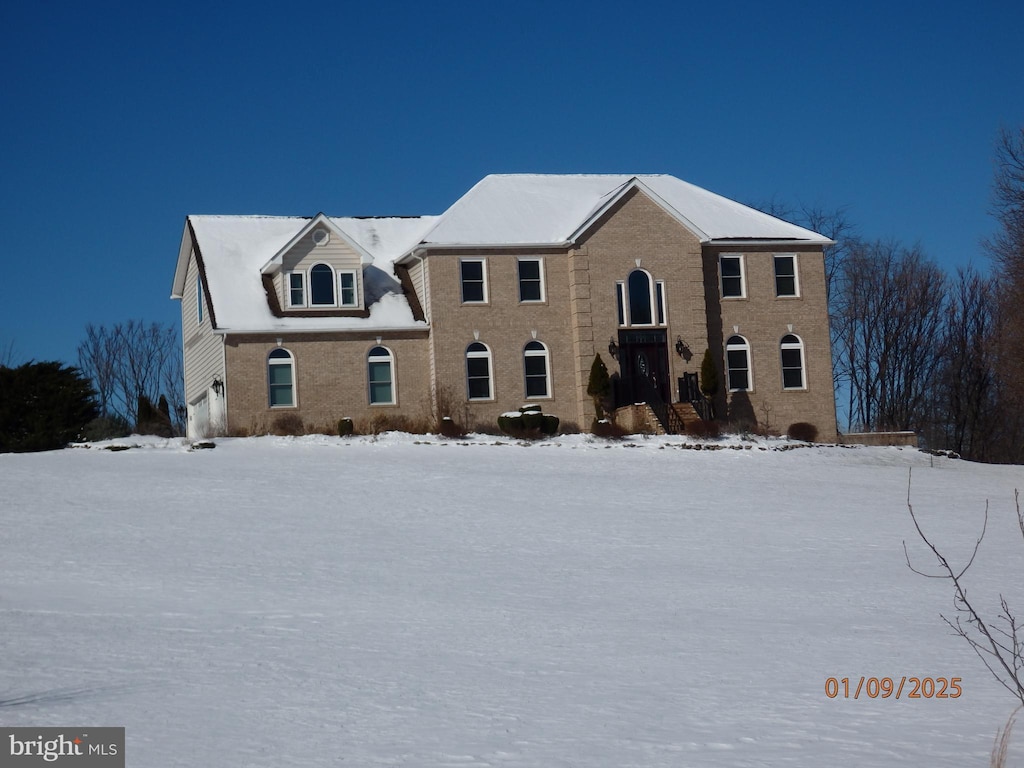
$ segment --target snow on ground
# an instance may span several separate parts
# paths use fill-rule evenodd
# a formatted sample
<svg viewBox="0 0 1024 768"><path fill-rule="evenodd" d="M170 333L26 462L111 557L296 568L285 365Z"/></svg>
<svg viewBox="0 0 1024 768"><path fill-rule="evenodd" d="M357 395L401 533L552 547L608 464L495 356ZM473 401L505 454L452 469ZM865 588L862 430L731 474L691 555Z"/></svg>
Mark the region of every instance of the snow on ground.
<svg viewBox="0 0 1024 768"><path fill-rule="evenodd" d="M140 450L77 449L0 459L0 725L126 726L129 766L657 766L986 765L992 739L1014 702L938 617L952 607L947 585L909 572L901 542L927 567L905 507L908 470L913 467L913 501L928 532L956 559L969 555L990 498L989 532L970 575L973 594L990 605L1002 588L1024 614L1021 576L1024 551L1013 510L1013 488L1024 487L1024 468L976 465L906 449L814 447L797 450L683 450L674 437L610 443L578 436L527 446L482 437L460 442L386 434L382 438L220 439L215 450L190 451L182 441L137 440ZM958 699L859 699L825 696L827 677L961 677Z"/></svg>

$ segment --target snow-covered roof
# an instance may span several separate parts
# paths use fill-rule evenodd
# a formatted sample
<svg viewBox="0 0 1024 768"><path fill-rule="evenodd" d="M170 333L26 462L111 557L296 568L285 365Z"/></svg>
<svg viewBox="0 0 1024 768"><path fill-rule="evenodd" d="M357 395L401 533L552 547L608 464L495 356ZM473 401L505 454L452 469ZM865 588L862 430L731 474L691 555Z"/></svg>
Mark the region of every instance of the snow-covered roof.
<svg viewBox="0 0 1024 768"><path fill-rule="evenodd" d="M261 270L311 222L307 217L237 216L188 216L203 261L208 288L219 330L236 332L295 331L325 331L422 327L425 323L415 320L394 271L394 260L421 241L424 231L433 225L437 217L329 218L331 224L344 233L370 257L372 263L364 264L364 287L370 317L275 317L266 299ZM189 229L186 225L172 296L180 299L184 289L185 270L191 245Z"/></svg>
<svg viewBox="0 0 1024 768"><path fill-rule="evenodd" d="M633 188L640 189L692 231L704 242L739 240L790 240L825 245L830 241L822 235L789 223L668 175L626 175L620 174L574 175L507 174L486 176L445 212L424 238L424 245L544 245L569 243L612 205Z"/></svg>
<svg viewBox="0 0 1024 768"><path fill-rule="evenodd" d="M423 327L424 323L415 319L396 276L394 264L420 250L443 246L464 247L568 245L588 230L601 215L635 188L650 198L705 243L744 241L781 241L811 245L829 245L827 238L668 175L583 174L579 175L507 174L486 176L440 216L373 218L240 216L190 216L183 238L171 297L181 298L191 244L190 225L201 253L218 329L232 332L289 330L320 331ZM364 288L369 317L277 317L271 312L261 275L278 267L283 253L317 221L327 221L360 253L364 266Z"/></svg>

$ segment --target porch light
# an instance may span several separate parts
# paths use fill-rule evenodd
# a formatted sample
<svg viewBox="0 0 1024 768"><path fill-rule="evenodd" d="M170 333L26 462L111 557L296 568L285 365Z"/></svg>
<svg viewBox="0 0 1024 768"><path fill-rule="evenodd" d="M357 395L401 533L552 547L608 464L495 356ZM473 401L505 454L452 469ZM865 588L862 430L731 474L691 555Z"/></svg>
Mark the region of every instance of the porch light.
<svg viewBox="0 0 1024 768"><path fill-rule="evenodd" d="M692 352L686 343L682 339L678 335L675 344L675 350L678 356L688 362L693 357Z"/></svg>
<svg viewBox="0 0 1024 768"><path fill-rule="evenodd" d="M612 358L617 360L618 356L619 348L614 338L611 338L608 347L608 351Z"/></svg>

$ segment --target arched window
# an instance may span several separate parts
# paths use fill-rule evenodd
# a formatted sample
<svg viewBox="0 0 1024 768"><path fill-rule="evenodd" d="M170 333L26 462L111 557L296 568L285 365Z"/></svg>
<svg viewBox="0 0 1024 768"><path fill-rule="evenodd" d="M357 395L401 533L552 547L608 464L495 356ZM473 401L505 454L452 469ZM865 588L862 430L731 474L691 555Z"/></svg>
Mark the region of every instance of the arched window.
<svg viewBox="0 0 1024 768"><path fill-rule="evenodd" d="M726 356L727 382L729 391L746 391L751 390L749 343L743 336L735 335L728 339L726 346Z"/></svg>
<svg viewBox="0 0 1024 768"><path fill-rule="evenodd" d="M291 407L295 405L295 393L293 357L287 349L277 348L270 352L268 359L268 377L269 403L270 407Z"/></svg>
<svg viewBox="0 0 1024 768"><path fill-rule="evenodd" d="M368 354L368 375L370 404L395 404L395 397L393 356L390 350L381 346L375 346Z"/></svg>
<svg viewBox="0 0 1024 768"><path fill-rule="evenodd" d="M491 358L491 352L485 344L478 342L474 342L467 347L466 354L467 386L468 400L488 400L492 398Z"/></svg>
<svg viewBox="0 0 1024 768"><path fill-rule="evenodd" d="M531 341L524 347L524 363L525 393L527 398L545 398L550 397L548 350L543 343L536 341Z"/></svg>
<svg viewBox="0 0 1024 768"><path fill-rule="evenodd" d="M334 287L335 280L333 267L321 263L313 266L309 272L310 294L310 302L312 306L334 306L336 302Z"/></svg>
<svg viewBox="0 0 1024 768"><path fill-rule="evenodd" d="M647 272L637 269L630 273L627 282L627 288L629 307L629 325L653 325L652 304L652 285L650 276Z"/></svg>
<svg viewBox="0 0 1024 768"><path fill-rule="evenodd" d="M782 376L784 389L805 389L804 377L803 358L802 351L803 347L802 342L796 335L788 334L782 338L780 345Z"/></svg>

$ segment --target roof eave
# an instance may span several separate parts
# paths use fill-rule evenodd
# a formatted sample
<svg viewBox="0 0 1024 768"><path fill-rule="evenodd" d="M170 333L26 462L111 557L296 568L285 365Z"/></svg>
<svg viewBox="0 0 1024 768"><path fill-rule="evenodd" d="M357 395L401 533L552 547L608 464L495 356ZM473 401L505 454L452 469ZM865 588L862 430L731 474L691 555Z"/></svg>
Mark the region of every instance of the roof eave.
<svg viewBox="0 0 1024 768"><path fill-rule="evenodd" d="M169 298L179 300L183 298L185 287L185 282L188 264L189 259L191 255L193 245L192 232L189 221L189 217L186 216L180 248L174 276L172 284L172 292Z"/></svg>
<svg viewBox="0 0 1024 768"><path fill-rule="evenodd" d="M360 255L361 262L365 265L373 263L373 258L371 254L321 211L302 227L298 231L295 236L261 267L261 274L273 273L282 263L284 254L290 250L304 237L318 225L324 225L334 234L340 238Z"/></svg>
<svg viewBox="0 0 1024 768"><path fill-rule="evenodd" d="M827 238L815 239L773 238L734 238L708 238L701 241L702 245L725 246L731 247L747 245L768 246L786 245L795 246L806 245L826 247L836 242Z"/></svg>

